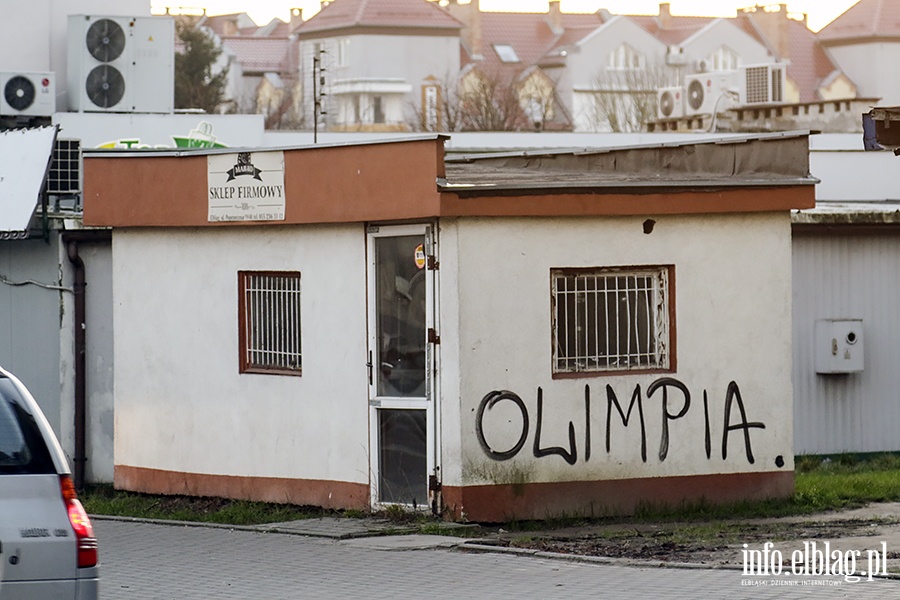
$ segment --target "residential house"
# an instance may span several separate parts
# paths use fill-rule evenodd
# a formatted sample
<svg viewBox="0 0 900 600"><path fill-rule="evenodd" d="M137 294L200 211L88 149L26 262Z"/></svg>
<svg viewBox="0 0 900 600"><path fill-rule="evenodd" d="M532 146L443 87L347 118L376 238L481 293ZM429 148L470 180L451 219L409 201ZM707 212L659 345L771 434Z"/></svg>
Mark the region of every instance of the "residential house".
<svg viewBox="0 0 900 600"><path fill-rule="evenodd" d="M426 0L341 0L325 3L319 12L296 29L300 45L300 73L303 83L304 104L332 131L404 131L423 128L440 129L438 90L443 82L456 81L460 61L459 22L436 5Z"/></svg>
<svg viewBox="0 0 900 600"><path fill-rule="evenodd" d="M757 6L739 11L734 18L695 17L672 15L669 2L660 3L658 16L614 15L603 9L591 15L561 13L558 0L548 0L548 13L483 13L477 0L463 5L452 0L445 8L463 22L463 69L494 72L498 62L508 71L532 78L540 71L553 86L557 101L554 109L568 117L570 126L577 131L638 130L649 121L651 130L667 130L666 124L684 119L683 129L707 130L716 105L723 111L740 103L730 91L741 88L737 68L765 64L780 64L786 74L780 100L774 96L759 104L806 104L797 111L803 115L824 113L815 103L826 101L852 101L859 97L853 80L832 59L807 26L805 19L788 13L786 5ZM731 129L766 129L753 114L732 115ZM826 127L800 121L799 125L815 129L847 127L846 115L832 116L823 116ZM659 90L678 90L676 99L666 112L657 112ZM704 85L704 94L687 102L687 87L693 79ZM499 46L507 57L519 58L505 63L495 51ZM835 112L848 113L857 107L841 106ZM515 81L508 73L504 79Z"/></svg>
<svg viewBox="0 0 900 600"><path fill-rule="evenodd" d="M225 100L219 109L221 113L263 114L267 129L286 128L298 128L304 125L304 116L301 98L301 82L299 77L298 44L294 31L302 21L302 10L293 8L290 24L276 18L264 26L259 26L245 13L218 15L179 15L183 19L208 33L222 51L214 68L215 72L227 71Z"/></svg>
<svg viewBox="0 0 900 600"><path fill-rule="evenodd" d="M860 95L878 99L881 106L900 105L900 83L895 78L883 76L885 65L895 65L900 57L900 3L895 0L860 0L817 33L817 40L858 86Z"/></svg>
<svg viewBox="0 0 900 600"><path fill-rule="evenodd" d="M715 502L786 496L793 491L791 388L790 210L814 205L806 136L778 134L713 143L444 157L444 137L264 150L131 153L94 151L85 156L85 223L112 228L115 349L115 486L145 492L220 496L358 509L396 504L479 521L631 512L644 503Z"/></svg>

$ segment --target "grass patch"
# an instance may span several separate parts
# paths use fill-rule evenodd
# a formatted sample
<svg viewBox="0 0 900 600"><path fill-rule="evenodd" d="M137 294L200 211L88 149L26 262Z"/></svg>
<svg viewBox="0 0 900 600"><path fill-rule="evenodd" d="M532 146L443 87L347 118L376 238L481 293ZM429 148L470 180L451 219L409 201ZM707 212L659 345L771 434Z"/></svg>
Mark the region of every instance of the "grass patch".
<svg viewBox="0 0 900 600"><path fill-rule="evenodd" d="M760 518L772 518L805 515L820 512L860 507L873 502L900 502L900 455L892 453L872 453L823 456L799 456L795 458L795 493L788 498L741 502L729 504L718 504L702 501L671 505L649 504L638 507L634 515L626 517L570 518L564 516L552 517L542 521L512 521L503 526L510 530L522 532L595 524L667 523L678 521L693 523L704 522L714 524L715 531L722 531L723 522Z"/></svg>
<svg viewBox="0 0 900 600"><path fill-rule="evenodd" d="M91 485L78 495L89 514L154 519L216 523L236 525L255 525L341 514L316 508L290 505L215 498L175 496L159 496L114 490L111 485Z"/></svg>
<svg viewBox="0 0 900 600"><path fill-rule="evenodd" d="M717 532L723 533L724 523L756 518L769 518L807 514L862 506L872 502L900 501L900 455L889 453L820 456L799 456L795 458L795 494L789 498L721 505L705 502L696 502L673 506L648 505L640 507L632 517L577 518L567 515L551 516L541 521L512 521L502 525L507 531L523 532L571 527L589 524L663 523L670 522L707 523ZM88 488L79 496L90 514L242 525L252 525L329 516L359 518L374 515L361 510L329 511L318 508L214 498L195 498L179 496L159 496L118 491L107 485L95 485ZM441 522L433 517L390 505L380 516L398 524L411 525L426 533L442 532Z"/></svg>

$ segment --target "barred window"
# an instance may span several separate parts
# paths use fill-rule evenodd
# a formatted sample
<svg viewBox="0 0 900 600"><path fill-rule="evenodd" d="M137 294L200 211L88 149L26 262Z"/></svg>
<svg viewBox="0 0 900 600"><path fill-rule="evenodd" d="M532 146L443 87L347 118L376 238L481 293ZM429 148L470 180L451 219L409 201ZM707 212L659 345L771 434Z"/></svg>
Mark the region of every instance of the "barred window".
<svg viewBox="0 0 900 600"><path fill-rule="evenodd" d="M240 372L300 375L302 366L301 339L301 319L300 272L262 272L240 271L238 275L239 301L239 324Z"/></svg>
<svg viewBox="0 0 900 600"><path fill-rule="evenodd" d="M553 374L635 371L667 371L673 368L672 354L673 308L669 292L674 266L652 266L628 268L551 269L552 294Z"/></svg>

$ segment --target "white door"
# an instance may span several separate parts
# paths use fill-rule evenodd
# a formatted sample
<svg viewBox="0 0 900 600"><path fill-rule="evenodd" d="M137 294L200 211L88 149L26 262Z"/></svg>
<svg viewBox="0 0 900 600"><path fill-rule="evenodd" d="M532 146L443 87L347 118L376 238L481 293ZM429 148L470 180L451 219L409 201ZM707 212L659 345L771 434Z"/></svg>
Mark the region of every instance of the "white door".
<svg viewBox="0 0 900 600"><path fill-rule="evenodd" d="M368 228L369 360L369 385L372 497L372 505L401 504L417 509L439 508L435 493L439 486L439 430L437 419L435 374L437 338L434 321L436 247L432 227L426 224Z"/></svg>

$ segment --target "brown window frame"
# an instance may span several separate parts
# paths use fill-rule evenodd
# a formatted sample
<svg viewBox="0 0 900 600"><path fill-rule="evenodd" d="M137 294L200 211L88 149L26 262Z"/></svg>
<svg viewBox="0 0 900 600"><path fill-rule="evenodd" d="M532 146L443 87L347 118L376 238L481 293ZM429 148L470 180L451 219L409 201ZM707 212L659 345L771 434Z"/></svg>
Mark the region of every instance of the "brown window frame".
<svg viewBox="0 0 900 600"><path fill-rule="evenodd" d="M550 268L551 321L551 366L552 378L557 379L676 372L675 265L636 265L580 268ZM557 290L558 278L595 277L594 290L585 285L585 290L567 289L562 292L577 295L582 292L586 295L590 293L629 292L636 294L648 292L636 289L627 290L609 289L605 282L602 291L596 284L596 278L619 278L657 276L662 280L663 307L656 307L654 302L647 302L647 309L653 309L647 318L658 324L660 318L664 319L665 330L661 331L655 326L652 336L655 340L653 350L661 356L650 364L626 364L611 365L612 353L603 354L599 352L601 339L610 339L611 335L606 332L613 328L609 320L610 315L608 305L604 305L604 311L600 311L599 300L594 303L594 328L602 318L606 325L601 336L600 329L595 329L594 341L595 354L585 357L584 364L569 368L561 365L562 361L578 361L580 357L577 349L574 356L560 356L561 340L557 339L560 331L558 322L564 309L558 304L561 291ZM575 340L576 345L590 346L590 333L585 333L585 341ZM616 329L616 344L621 344L621 333ZM585 315L591 315L588 304L584 301ZM577 322L566 329L577 329ZM617 352L615 356L620 358L623 353ZM589 366L590 360L596 363ZM608 364L601 364L604 359ZM592 323L589 317L587 323Z"/></svg>
<svg viewBox="0 0 900 600"><path fill-rule="evenodd" d="M238 271L238 310L239 372L296 376L302 376L301 275L300 271ZM286 321L296 322L296 330L286 334L283 327ZM267 313L259 312L262 302L268 302L271 310ZM258 287L263 278L269 279L265 282L273 287ZM277 358L277 360L260 360L261 357ZM293 360L297 361L294 366L286 364ZM253 338L258 344L251 347Z"/></svg>

